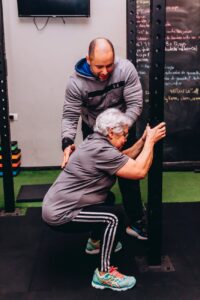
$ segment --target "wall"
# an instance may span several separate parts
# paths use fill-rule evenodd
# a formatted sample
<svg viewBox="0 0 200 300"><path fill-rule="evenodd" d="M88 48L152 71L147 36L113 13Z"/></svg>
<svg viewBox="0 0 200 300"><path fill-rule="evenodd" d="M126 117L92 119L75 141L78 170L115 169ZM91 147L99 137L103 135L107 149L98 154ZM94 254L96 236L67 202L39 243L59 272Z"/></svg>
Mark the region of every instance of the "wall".
<svg viewBox="0 0 200 300"><path fill-rule="evenodd" d="M126 0L91 0L91 18L65 18L65 25L61 19L51 19L46 27L42 30L38 31L35 26L32 18L20 19L17 12L17 0L3 0L4 25L6 50L8 73L8 90L10 113L18 113L18 121L11 121L11 134L12 140L17 140L22 152L22 167L56 166L60 164L62 158L61 143L61 118L67 77L72 73L76 61L86 55L89 42L94 38L98 36L105 36L112 40L118 55L126 58ZM46 20L37 18L37 23L40 29L44 24ZM77 145L81 140L80 128L76 141Z"/></svg>

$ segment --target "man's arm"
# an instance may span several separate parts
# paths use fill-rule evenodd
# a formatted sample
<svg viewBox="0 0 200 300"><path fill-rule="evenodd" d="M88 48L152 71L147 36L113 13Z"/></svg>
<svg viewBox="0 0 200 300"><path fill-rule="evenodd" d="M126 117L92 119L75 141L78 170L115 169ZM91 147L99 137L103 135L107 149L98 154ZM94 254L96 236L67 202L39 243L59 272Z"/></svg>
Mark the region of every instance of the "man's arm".
<svg viewBox="0 0 200 300"><path fill-rule="evenodd" d="M62 148L64 152L64 158L62 164L62 168L67 163L69 156L71 153L75 148L73 143L76 135L77 127L81 111L82 102L80 89L79 89L76 81L75 78L71 77L69 81L66 89L65 98L63 109L62 121L61 130L62 144Z"/></svg>
<svg viewBox="0 0 200 300"><path fill-rule="evenodd" d="M166 127L164 121L153 128L148 127L147 125L146 132L147 130L146 137L146 138L143 149L136 159L134 160L130 158L126 164L121 168L118 170L116 174L117 176L129 179L142 179L146 176L149 169L152 163L153 157L153 151L155 143L156 143L161 139L165 137L166 133Z"/></svg>
<svg viewBox="0 0 200 300"><path fill-rule="evenodd" d="M123 94L126 105L126 110L125 114L131 119L132 124L136 122L142 111L143 105L143 93L142 88L137 71L134 66L130 61L127 61L125 67L125 81L124 94Z"/></svg>
<svg viewBox="0 0 200 300"><path fill-rule="evenodd" d="M81 96L81 92L76 82L75 78L71 77L67 86L65 95L65 99L63 108L62 123L62 142L65 138L68 143L70 144L64 146L65 147L73 143L76 134L78 122L81 112L82 100Z"/></svg>

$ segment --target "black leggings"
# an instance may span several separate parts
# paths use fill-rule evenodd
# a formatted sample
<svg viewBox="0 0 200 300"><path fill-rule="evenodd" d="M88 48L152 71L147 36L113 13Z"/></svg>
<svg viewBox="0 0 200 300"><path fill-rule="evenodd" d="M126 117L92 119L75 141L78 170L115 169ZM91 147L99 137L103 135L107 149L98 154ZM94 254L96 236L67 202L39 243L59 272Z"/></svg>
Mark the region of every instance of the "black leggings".
<svg viewBox="0 0 200 300"><path fill-rule="evenodd" d="M101 241L101 254L100 271L106 272L109 270L110 264L111 254L116 245L117 241L119 241L123 231L124 231L124 218L123 211L118 206L102 205L96 205L88 206L82 209L76 217L70 222L61 225L55 226L49 226L55 230L67 233L84 232L92 231L92 237L97 240L100 239Z"/></svg>

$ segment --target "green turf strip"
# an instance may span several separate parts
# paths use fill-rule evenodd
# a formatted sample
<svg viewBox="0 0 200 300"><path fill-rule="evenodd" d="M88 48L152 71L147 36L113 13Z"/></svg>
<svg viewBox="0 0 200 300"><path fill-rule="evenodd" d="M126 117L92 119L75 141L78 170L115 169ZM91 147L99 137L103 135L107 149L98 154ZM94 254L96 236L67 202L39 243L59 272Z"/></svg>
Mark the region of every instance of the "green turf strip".
<svg viewBox="0 0 200 300"><path fill-rule="evenodd" d="M164 172L163 175L163 202L169 202L167 203L174 202L172 203L181 202L196 202L200 201L200 173L188 172ZM140 181L142 199L145 204L147 201L147 185L148 181L146 177L145 179ZM117 199L120 199L120 195L118 186L116 184L113 188L114 193L117 195Z"/></svg>
<svg viewBox="0 0 200 300"><path fill-rule="evenodd" d="M200 173L188 172L163 172L163 202L195 202L200 201ZM14 182L15 196L16 197L20 189L21 185L40 184L48 184L53 182L56 178L60 172L60 170L47 170L43 171L22 171L14 178ZM147 178L140 181L142 198L143 202L147 203ZM30 202L26 203L17 203L15 207L36 207L41 206L41 202ZM4 208L3 184L3 180L4 179L0 178L0 208ZM120 195L118 184L116 183L112 190L116 194L117 203L121 203L121 193Z"/></svg>
<svg viewBox="0 0 200 300"><path fill-rule="evenodd" d="M43 184L53 183L53 182L56 178L60 172L60 170L53 170L35 171L31 171L27 170L29 171L22 171L15 177L14 178L14 184L15 198L16 198L20 189L21 185ZM16 203L16 207L37 207L41 206L41 202L29 202L25 203ZM4 203L3 198L4 200L3 191L3 180L4 179L0 178L0 208L4 208Z"/></svg>

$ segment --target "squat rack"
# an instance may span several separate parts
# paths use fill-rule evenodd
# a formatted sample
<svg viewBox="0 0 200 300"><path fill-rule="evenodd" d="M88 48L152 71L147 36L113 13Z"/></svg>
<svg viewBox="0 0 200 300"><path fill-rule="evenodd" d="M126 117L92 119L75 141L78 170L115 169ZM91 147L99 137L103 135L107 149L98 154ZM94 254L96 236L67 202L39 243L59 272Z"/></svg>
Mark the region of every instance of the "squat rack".
<svg viewBox="0 0 200 300"><path fill-rule="evenodd" d="M164 60L165 38L165 0L150 0L151 16L151 54L150 77L150 95L149 99L150 103L150 124L154 125L163 120L164 108ZM12 170L11 153L11 143L9 117L9 105L7 87L7 78L3 20L3 13L2 0L0 0L0 121L0 128L3 163L3 182L5 206L5 212L15 212L15 203L14 186ZM149 255L148 260L150 265L161 265L161 243L162 221L162 146L162 142L159 142L155 147L153 164L149 174L148 183L148 207L149 229ZM136 65L136 0L127 0L127 57Z"/></svg>

